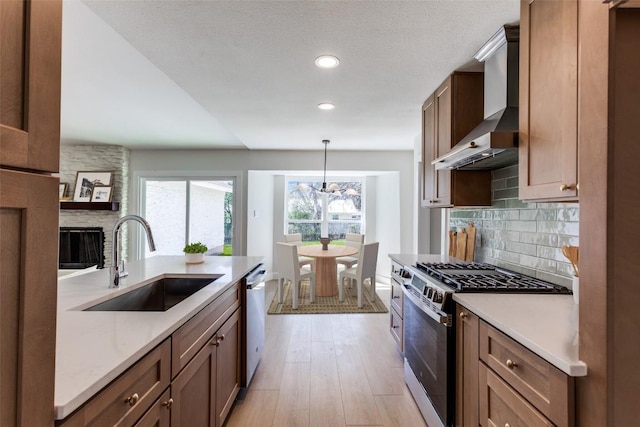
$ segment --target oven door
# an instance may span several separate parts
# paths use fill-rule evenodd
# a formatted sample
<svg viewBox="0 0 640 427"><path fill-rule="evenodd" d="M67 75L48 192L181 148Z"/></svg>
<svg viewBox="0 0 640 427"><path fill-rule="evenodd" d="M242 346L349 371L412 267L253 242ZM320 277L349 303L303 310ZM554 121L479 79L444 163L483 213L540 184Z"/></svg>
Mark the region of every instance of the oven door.
<svg viewBox="0 0 640 427"><path fill-rule="evenodd" d="M455 405L455 333L452 322L444 320L448 317L436 313L427 308L423 308L417 296L403 286L405 297L404 326L405 357L409 366L424 389L435 410L445 425L450 426L454 425Z"/></svg>

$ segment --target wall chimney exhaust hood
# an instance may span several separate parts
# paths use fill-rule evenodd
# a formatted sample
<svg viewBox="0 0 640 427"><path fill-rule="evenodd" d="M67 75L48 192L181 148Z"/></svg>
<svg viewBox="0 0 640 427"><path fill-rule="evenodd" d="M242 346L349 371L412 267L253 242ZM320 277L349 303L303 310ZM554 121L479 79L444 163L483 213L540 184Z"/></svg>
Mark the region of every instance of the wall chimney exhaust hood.
<svg viewBox="0 0 640 427"><path fill-rule="evenodd" d="M519 55L519 26L504 25L473 57L484 64L484 120L448 152L431 162L437 170L457 169L466 170L481 170L494 169L518 163L518 91Z"/></svg>

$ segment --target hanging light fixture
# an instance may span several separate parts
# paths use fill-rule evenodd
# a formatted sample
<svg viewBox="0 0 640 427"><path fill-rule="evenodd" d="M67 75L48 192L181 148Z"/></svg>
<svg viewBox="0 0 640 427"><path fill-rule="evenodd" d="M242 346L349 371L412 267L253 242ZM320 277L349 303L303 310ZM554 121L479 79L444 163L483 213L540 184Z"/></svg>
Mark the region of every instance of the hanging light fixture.
<svg viewBox="0 0 640 427"><path fill-rule="evenodd" d="M322 188L319 190L324 193L332 192L336 190L336 188L330 188L334 186L340 188L335 184L330 184L332 185L328 188L327 189L326 177L327 155L327 147L330 142L330 140L326 139L321 141L324 145L324 160L323 179Z"/></svg>

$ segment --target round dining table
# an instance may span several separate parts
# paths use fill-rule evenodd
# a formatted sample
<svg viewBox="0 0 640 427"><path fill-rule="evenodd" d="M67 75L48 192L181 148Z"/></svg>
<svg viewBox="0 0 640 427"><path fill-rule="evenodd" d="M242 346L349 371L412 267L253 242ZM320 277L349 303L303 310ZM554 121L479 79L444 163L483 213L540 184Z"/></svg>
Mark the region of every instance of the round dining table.
<svg viewBox="0 0 640 427"><path fill-rule="evenodd" d="M328 245L328 250L323 250L321 245L314 245L298 246L297 251L299 255L315 258L314 266L316 285L316 296L335 296L338 292L337 272L336 257L355 255L360 250L356 247L337 245Z"/></svg>

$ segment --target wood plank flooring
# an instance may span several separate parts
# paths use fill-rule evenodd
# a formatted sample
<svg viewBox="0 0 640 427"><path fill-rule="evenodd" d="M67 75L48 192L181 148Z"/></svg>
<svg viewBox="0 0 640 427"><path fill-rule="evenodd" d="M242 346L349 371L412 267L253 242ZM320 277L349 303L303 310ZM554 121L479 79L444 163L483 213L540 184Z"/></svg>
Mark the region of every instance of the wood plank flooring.
<svg viewBox="0 0 640 427"><path fill-rule="evenodd" d="M322 427L361 426L379 426L418 427L426 425L404 381L403 374L403 361L389 332L389 314L266 315L266 341L263 356L244 400L237 402L226 424L227 427L298 426ZM389 297L389 284L377 284L377 293L388 307ZM274 296L276 286L275 281L267 283L266 307Z"/></svg>

